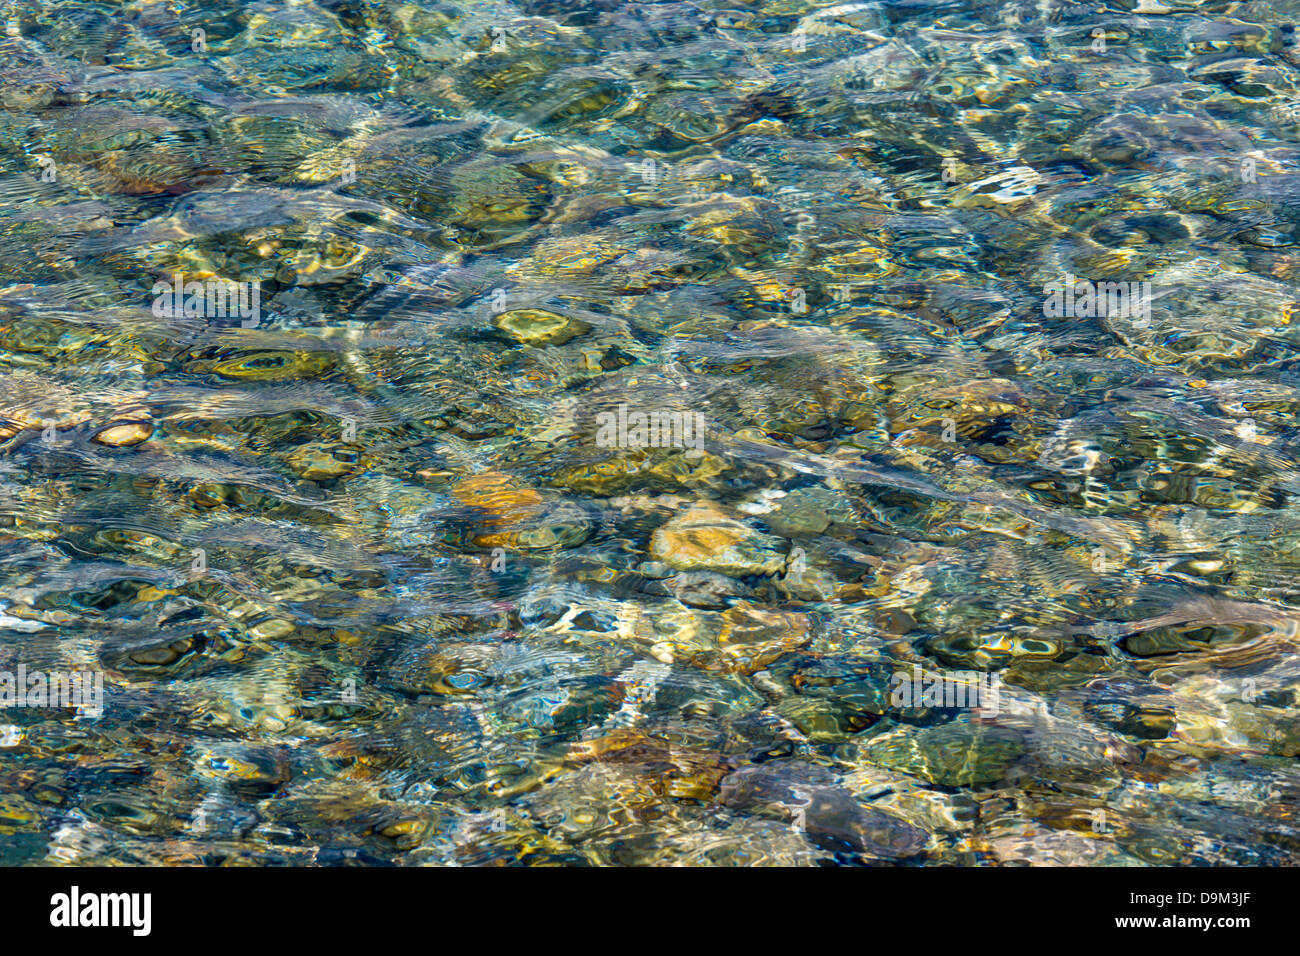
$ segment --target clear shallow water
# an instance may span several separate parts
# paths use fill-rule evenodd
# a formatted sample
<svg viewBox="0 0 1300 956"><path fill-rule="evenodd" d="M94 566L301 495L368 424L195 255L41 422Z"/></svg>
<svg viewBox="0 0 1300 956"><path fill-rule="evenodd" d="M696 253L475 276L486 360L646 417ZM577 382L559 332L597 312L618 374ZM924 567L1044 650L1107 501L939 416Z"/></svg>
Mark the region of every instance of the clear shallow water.
<svg viewBox="0 0 1300 956"><path fill-rule="evenodd" d="M0 64L0 517L0 667L99 673L103 712L34 705L0 713L0 841L6 863L581 864L1286 864L1297 854L1297 549L1297 148L1300 120L1294 4L1143 4L1139 7L1046 3L596 3L4 4ZM232 317L216 281L246 307Z"/></svg>

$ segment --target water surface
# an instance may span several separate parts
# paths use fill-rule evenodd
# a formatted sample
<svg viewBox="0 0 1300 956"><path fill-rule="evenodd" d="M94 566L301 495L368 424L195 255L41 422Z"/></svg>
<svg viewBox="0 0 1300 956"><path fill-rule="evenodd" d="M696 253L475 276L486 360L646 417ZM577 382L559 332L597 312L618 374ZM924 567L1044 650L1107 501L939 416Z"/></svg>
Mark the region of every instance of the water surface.
<svg viewBox="0 0 1300 956"><path fill-rule="evenodd" d="M1299 849L1300 515L1297 511L1300 56L1293 3L1164 2L530 2L76 3L0 3L0 669L100 674L103 708L13 707L0 714L0 861L11 864L980 865L1291 864Z"/></svg>

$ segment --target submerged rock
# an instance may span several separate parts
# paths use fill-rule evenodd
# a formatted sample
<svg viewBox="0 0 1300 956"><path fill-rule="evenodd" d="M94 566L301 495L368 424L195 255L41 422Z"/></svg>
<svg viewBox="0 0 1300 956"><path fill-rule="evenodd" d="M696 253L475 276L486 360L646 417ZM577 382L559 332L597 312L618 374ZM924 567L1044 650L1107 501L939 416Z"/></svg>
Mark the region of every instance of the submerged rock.
<svg viewBox="0 0 1300 956"><path fill-rule="evenodd" d="M928 838L923 831L890 814L863 805L826 768L798 761L773 761L765 764L740 768L722 781L719 799L724 805L749 812L757 811L785 815L813 841L829 849L853 850L880 859L902 859L921 853Z"/></svg>
<svg viewBox="0 0 1300 956"><path fill-rule="evenodd" d="M656 530L651 538L650 551L652 558L680 571L713 571L733 577L776 574L784 566L785 558L778 539L760 532L729 516L715 505L704 503L691 507Z"/></svg>
<svg viewBox="0 0 1300 956"><path fill-rule="evenodd" d="M590 330L590 325L577 319L541 309L506 311L494 319L494 324L523 345L561 345Z"/></svg>
<svg viewBox="0 0 1300 956"><path fill-rule="evenodd" d="M961 722L951 722L931 727L904 727L864 740L861 746L863 758L871 764L915 775L941 786L966 786L994 783L1004 779L1015 761L1024 754L1025 748L1015 733L1002 728Z"/></svg>
<svg viewBox="0 0 1300 956"><path fill-rule="evenodd" d="M131 447L139 444L149 439L153 433L154 429L152 424L147 422L127 422L108 426L95 434L93 440L101 444L111 447Z"/></svg>

